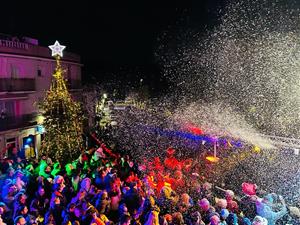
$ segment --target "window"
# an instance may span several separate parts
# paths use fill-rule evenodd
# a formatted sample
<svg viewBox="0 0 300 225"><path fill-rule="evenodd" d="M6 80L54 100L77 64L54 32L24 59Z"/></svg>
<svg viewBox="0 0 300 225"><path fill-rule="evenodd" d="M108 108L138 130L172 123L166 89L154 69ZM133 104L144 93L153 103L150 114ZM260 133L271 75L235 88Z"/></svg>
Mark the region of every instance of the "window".
<svg viewBox="0 0 300 225"><path fill-rule="evenodd" d="M11 64L11 78L15 79L19 78L19 68L15 65Z"/></svg>
<svg viewBox="0 0 300 225"><path fill-rule="evenodd" d="M13 101L0 101L0 116L3 118L10 117L14 117L15 115L15 102Z"/></svg>
<svg viewBox="0 0 300 225"><path fill-rule="evenodd" d="M42 71L39 67L39 69L37 69L37 76L41 77L42 75Z"/></svg>
<svg viewBox="0 0 300 225"><path fill-rule="evenodd" d="M13 152L15 147L17 147L17 143L16 138L9 138L7 139L6 140L6 146L7 150L5 154L6 158L8 155L8 157L12 157L11 156Z"/></svg>

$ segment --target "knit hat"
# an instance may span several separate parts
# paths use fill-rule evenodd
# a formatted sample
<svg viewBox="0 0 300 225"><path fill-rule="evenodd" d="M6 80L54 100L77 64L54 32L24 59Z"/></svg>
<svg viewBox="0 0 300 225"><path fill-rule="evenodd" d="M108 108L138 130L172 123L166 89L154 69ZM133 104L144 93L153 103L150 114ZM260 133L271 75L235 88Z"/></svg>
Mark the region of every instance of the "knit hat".
<svg viewBox="0 0 300 225"><path fill-rule="evenodd" d="M218 215L214 215L210 217L210 224L213 225L218 225L220 221L220 219Z"/></svg>
<svg viewBox="0 0 300 225"><path fill-rule="evenodd" d="M233 200L231 199L233 199L235 194L234 193L232 190L226 190L225 195L226 200L229 199Z"/></svg>
<svg viewBox="0 0 300 225"><path fill-rule="evenodd" d="M204 198L199 201L199 205L210 205L210 203L207 198Z"/></svg>
<svg viewBox="0 0 300 225"><path fill-rule="evenodd" d="M199 205L201 209L206 211L207 210L208 210L210 206L210 202L205 198L204 198L199 201Z"/></svg>
<svg viewBox="0 0 300 225"><path fill-rule="evenodd" d="M226 209L222 209L220 213L221 218L226 219L228 216L229 215L229 211Z"/></svg>
<svg viewBox="0 0 300 225"><path fill-rule="evenodd" d="M223 199L215 198L216 205L219 207L223 209L227 208L227 203L226 199Z"/></svg>
<svg viewBox="0 0 300 225"><path fill-rule="evenodd" d="M253 219L252 225L268 225L268 223L267 219L264 218L260 216L255 216L254 221Z"/></svg>

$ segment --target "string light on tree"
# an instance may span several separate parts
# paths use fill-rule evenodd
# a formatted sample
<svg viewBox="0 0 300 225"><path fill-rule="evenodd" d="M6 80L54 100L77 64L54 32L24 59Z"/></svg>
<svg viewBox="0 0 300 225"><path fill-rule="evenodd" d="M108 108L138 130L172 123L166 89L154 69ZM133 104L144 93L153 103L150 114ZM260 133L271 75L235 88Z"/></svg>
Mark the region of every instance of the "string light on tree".
<svg viewBox="0 0 300 225"><path fill-rule="evenodd" d="M41 152L62 162L66 162L78 157L83 142L82 137L82 123L83 119L81 113L81 108L79 104L71 98L71 96L68 90L64 76L64 71L61 65L61 59L65 46L60 45L57 40L54 45L48 46L52 51L52 56L54 56L56 60L56 68L53 74L52 82L50 87L43 102L40 103L40 108L44 117L43 125L44 125L46 131L43 145Z"/></svg>

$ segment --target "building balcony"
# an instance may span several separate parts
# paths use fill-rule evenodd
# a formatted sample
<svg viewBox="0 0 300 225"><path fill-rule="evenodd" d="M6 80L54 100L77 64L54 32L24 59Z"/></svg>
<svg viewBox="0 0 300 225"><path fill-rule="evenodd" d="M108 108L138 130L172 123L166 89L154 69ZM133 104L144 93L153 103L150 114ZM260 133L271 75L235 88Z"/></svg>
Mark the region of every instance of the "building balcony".
<svg viewBox="0 0 300 225"><path fill-rule="evenodd" d="M29 78L21 78L17 79L7 78L0 78L0 92L32 92L36 90L35 85L35 79Z"/></svg>
<svg viewBox="0 0 300 225"><path fill-rule="evenodd" d="M36 125L37 123L36 118L36 114L25 114L27 115L16 116L18 117L14 116L14 117L2 115L0 118L0 132L4 131L9 130L27 127Z"/></svg>
<svg viewBox="0 0 300 225"><path fill-rule="evenodd" d="M27 50L29 47L30 46L26 43L19 42L6 40L0 40L0 46L3 47L14 48L23 49Z"/></svg>
<svg viewBox="0 0 300 225"><path fill-rule="evenodd" d="M15 40L3 40L0 34L0 53L6 54L10 54L22 56L27 56L45 58L52 59L53 61L53 57L51 57L50 49L48 47L40 46L35 44L22 42ZM64 51L64 56L61 61L67 61L77 63L81 64L80 63L80 56L76 54L70 52Z"/></svg>

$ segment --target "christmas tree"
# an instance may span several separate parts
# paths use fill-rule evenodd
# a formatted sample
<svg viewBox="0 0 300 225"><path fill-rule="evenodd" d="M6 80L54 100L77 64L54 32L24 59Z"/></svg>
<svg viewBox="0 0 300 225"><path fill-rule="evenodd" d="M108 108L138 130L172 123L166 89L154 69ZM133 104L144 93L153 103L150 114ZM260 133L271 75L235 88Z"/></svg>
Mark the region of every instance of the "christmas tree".
<svg viewBox="0 0 300 225"><path fill-rule="evenodd" d="M73 100L67 88L66 81L64 78L64 72L62 68L60 60L62 56L62 51L65 47L56 42L51 46L52 54L56 59L56 68L54 72L52 82L44 100L40 105L41 110L44 117L44 121L43 124L46 131L42 149L41 150L42 154L47 154L48 156L65 163L79 156L83 141L81 136L82 132L82 125L83 117L82 119L80 104Z"/></svg>

